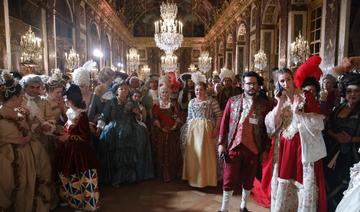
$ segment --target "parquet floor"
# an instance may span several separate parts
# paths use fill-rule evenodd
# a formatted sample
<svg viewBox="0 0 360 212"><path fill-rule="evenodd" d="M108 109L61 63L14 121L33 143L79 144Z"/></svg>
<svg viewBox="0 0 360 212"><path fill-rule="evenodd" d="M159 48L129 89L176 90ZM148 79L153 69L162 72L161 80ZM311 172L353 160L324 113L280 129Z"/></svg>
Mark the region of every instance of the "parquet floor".
<svg viewBox="0 0 360 212"><path fill-rule="evenodd" d="M98 211L105 212L121 211L126 212L163 212L167 211L176 212L215 212L220 209L222 197L221 187L198 189L188 186L186 182L179 180L168 183L152 180L134 184L124 184L118 188L106 187L101 190L101 209ZM239 211L240 197L240 193L235 193L234 197L231 199L229 212ZM255 212L269 212L270 210L259 206L251 199L248 205L248 210ZM54 211L57 212L62 212L73 211L75 210L64 207L60 207Z"/></svg>

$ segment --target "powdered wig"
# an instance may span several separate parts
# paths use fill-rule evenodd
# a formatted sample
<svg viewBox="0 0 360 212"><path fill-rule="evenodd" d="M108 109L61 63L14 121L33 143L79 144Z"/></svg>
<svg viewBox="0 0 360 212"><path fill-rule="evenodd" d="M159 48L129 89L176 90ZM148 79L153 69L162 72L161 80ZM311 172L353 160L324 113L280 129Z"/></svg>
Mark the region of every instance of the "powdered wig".
<svg viewBox="0 0 360 212"><path fill-rule="evenodd" d="M168 86L164 85L160 87L159 88L159 94L164 91L166 91L170 92L170 88Z"/></svg>
<svg viewBox="0 0 360 212"><path fill-rule="evenodd" d="M40 76L38 75L32 74L31 74L24 76L20 81L20 85L24 88L28 85L37 83L41 85L42 86L43 86L43 82Z"/></svg>

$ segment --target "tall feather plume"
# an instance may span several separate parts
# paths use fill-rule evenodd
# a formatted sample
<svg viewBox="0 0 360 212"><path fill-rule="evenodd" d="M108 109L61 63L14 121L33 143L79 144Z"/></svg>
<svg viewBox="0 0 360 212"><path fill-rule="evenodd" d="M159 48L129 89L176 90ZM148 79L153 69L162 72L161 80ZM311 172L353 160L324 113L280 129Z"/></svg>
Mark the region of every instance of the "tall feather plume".
<svg viewBox="0 0 360 212"><path fill-rule="evenodd" d="M301 65L298 68L295 73L294 78L294 80L295 86L300 89L305 79L309 77L314 77L318 82L323 73L319 66L321 62L321 57L320 57L316 55L314 56L312 56L306 61Z"/></svg>

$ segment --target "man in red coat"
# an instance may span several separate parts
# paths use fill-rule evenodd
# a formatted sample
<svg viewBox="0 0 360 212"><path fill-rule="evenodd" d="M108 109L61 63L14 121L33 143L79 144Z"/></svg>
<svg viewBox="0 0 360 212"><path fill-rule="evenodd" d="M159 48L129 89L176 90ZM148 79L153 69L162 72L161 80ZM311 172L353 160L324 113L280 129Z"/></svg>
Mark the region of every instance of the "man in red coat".
<svg viewBox="0 0 360 212"><path fill-rule="evenodd" d="M251 71L244 73L242 77L244 93L230 98L227 103L222 118L218 143L218 151L222 159L224 159L223 188L223 196L221 212L226 212L228 209L229 202L234 190L234 189L242 187L242 198L240 206L240 211L248 211L246 206L257 170L262 154L268 150L270 146L270 141L267 136L264 120L266 115L271 109L271 102L265 97L257 95L263 82L261 78L256 72Z"/></svg>

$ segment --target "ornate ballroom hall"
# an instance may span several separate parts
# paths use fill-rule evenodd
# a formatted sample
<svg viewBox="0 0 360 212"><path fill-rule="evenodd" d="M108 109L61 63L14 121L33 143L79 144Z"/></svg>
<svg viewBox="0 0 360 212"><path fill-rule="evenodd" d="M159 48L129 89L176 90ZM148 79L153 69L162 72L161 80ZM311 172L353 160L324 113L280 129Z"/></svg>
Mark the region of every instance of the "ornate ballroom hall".
<svg viewBox="0 0 360 212"><path fill-rule="evenodd" d="M191 64L198 65L198 59L202 51L207 51L212 58L210 76L213 71L219 71L225 65L236 73L241 73L254 67L254 55L263 50L267 57L267 63L263 75L268 78L271 74L271 69L275 67L290 67L294 64L290 59L290 47L300 33L309 43L310 55L319 54L323 59L321 65L322 69L326 71L339 64L343 57L359 55L359 37L355 35L359 24L359 2L354 0L185 0L175 0L178 6L177 20L182 21L182 30L183 40L179 49L173 52L177 57L179 73L187 72ZM139 56L139 70L146 65L150 68L151 73L161 73L161 57L165 52L158 48L154 40L154 22L160 20L160 5L162 1L144 0L89 0L85 1L77 0L3 0L0 6L3 13L0 20L0 50L1 57L0 68L21 71L27 69L27 64L22 61L21 37L31 28L37 38L41 38L41 46L39 58L34 59L36 64L35 71L42 73L48 73L55 68L65 69L65 54L72 48L78 53L81 64L90 59L97 61L99 68L106 66L113 66L117 69L129 70L126 56L131 48L136 48Z"/></svg>
<svg viewBox="0 0 360 212"><path fill-rule="evenodd" d="M340 64L345 57L360 56L360 4L360 0L0 0L0 70L7 70L19 73L24 76L28 74L38 74L51 75L56 68L64 74L70 74L89 60L96 61L96 66L90 74L91 81L99 70L109 66L113 71L129 74L136 73L143 82L151 75L162 75L172 70L178 78L184 73L200 70L207 78L219 75L224 67L241 76L245 72L254 71L264 78L264 86L270 91L274 90L273 71L285 67L294 70L310 56L317 55L322 58L320 66L324 74L330 73L332 69ZM192 212L219 211L222 201L222 188L220 182L217 187L193 188L180 178L169 182L164 182L154 179L133 183L125 183L115 186L106 186L100 187L101 198L99 211L127 211L131 212L144 211L188 211ZM234 192L228 211L238 211L241 198L241 191ZM267 212L271 209L261 206L251 198L246 208L255 212ZM52 211L58 212L74 211L74 209L59 206ZM174 5L165 8L165 3Z"/></svg>

